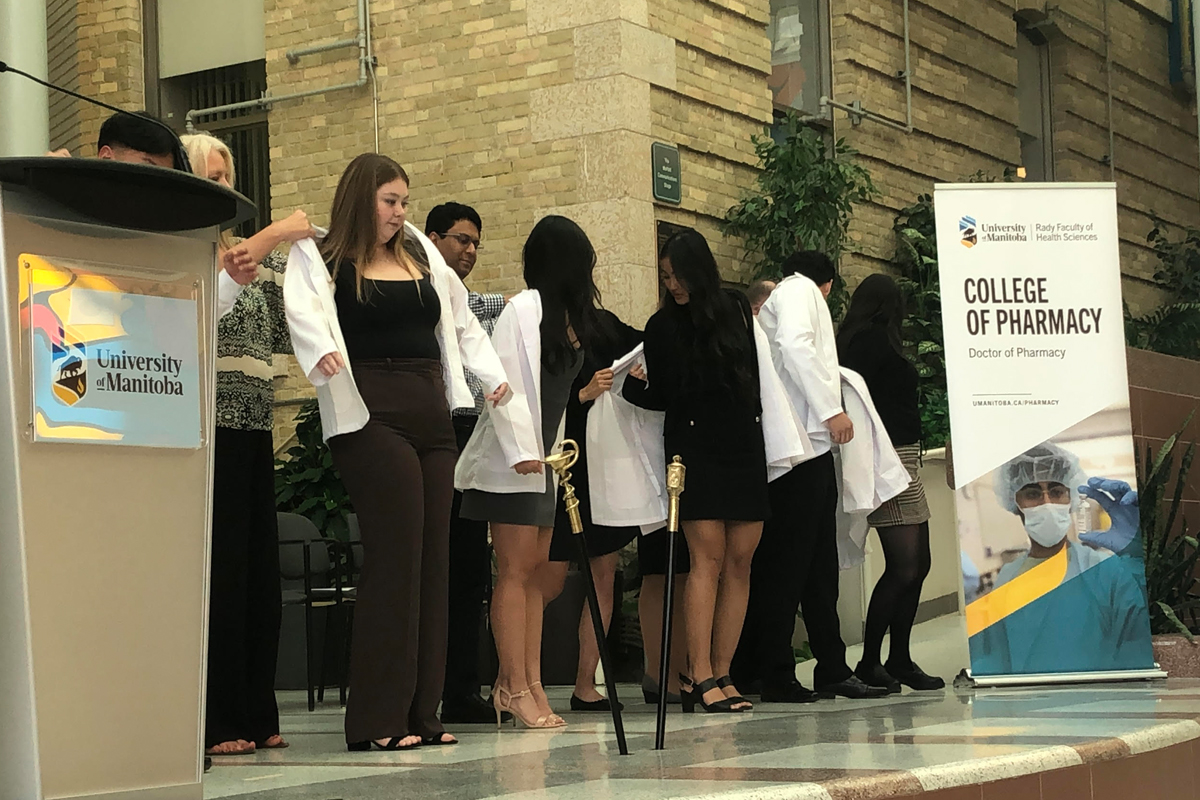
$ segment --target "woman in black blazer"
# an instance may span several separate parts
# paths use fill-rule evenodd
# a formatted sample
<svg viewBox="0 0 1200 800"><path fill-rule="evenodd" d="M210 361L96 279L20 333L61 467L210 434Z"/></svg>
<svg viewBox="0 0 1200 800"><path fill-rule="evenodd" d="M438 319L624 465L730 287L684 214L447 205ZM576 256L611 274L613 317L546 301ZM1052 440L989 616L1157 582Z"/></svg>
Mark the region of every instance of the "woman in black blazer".
<svg viewBox="0 0 1200 800"><path fill-rule="evenodd" d="M645 371L636 370L625 383L624 396L637 406L666 412L664 434L667 459L680 455L687 469L687 488L681 499L680 516L692 567L684 595L690 676L684 676L684 710L690 712L698 701L706 711L741 711L750 707L727 676L741 631L749 592L750 565L769 511L758 370L751 309L742 294L722 288L715 260L704 238L692 229L672 235L660 253L660 277L669 294L660 310L651 317L645 328Z"/></svg>

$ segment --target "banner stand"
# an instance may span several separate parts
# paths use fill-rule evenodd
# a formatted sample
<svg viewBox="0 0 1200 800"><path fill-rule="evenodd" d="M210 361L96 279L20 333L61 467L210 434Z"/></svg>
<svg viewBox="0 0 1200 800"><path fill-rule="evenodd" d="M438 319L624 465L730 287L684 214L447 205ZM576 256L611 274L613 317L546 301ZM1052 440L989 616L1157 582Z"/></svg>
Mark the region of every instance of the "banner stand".
<svg viewBox="0 0 1200 800"><path fill-rule="evenodd" d="M979 686L1014 686L1153 679L1165 677L1153 658L1125 347L1116 187L1113 183L985 183L934 187L949 413L956 485L955 501L971 671L966 676Z"/></svg>

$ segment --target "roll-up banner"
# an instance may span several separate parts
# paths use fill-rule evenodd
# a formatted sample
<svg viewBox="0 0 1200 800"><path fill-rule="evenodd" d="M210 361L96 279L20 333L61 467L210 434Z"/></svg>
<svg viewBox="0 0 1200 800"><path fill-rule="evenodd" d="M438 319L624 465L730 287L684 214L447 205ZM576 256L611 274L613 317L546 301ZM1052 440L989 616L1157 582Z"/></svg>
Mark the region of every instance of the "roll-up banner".
<svg viewBox="0 0 1200 800"><path fill-rule="evenodd" d="M1160 676L1152 655L1139 520L1123 325L1115 184L971 184L937 186L935 200L953 465L972 677L979 683L1033 683Z"/></svg>

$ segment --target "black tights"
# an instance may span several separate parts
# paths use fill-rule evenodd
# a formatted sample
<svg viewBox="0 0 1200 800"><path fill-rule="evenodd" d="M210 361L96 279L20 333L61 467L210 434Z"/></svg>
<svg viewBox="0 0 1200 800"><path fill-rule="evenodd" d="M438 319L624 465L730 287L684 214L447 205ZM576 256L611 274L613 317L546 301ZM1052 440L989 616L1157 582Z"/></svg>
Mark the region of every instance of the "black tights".
<svg viewBox="0 0 1200 800"><path fill-rule="evenodd" d="M922 585L931 565L928 521L921 524L879 528L878 532L885 556L885 571L874 588L867 613L862 663L868 667L880 664L882 640L890 628L890 652L888 663L898 667L907 668L911 666L910 635L919 603Z"/></svg>

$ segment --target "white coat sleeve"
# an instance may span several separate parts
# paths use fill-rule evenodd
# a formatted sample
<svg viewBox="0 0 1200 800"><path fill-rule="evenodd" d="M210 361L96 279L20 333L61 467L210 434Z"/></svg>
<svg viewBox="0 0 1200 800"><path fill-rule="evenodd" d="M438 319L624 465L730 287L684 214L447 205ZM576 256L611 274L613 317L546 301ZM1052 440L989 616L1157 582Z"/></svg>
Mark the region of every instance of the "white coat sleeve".
<svg viewBox="0 0 1200 800"><path fill-rule="evenodd" d="M219 319L232 310L244 287L233 280L226 270L220 269L217 280L217 314Z"/></svg>
<svg viewBox="0 0 1200 800"><path fill-rule="evenodd" d="M456 273L446 266L446 284L452 307L452 315L464 366L478 377L487 393L494 391L498 386L509 381L508 372L498 356L491 340L469 308L467 290Z"/></svg>
<svg viewBox="0 0 1200 800"><path fill-rule="evenodd" d="M324 385L329 379L317 368L317 364L324 356L339 350L330 328L330 322L325 312L316 280L325 280L323 262L312 263L317 254L311 239L292 245L284 278L284 306L294 353L301 368L314 386ZM314 275L316 268L323 270L321 275Z"/></svg>
<svg viewBox="0 0 1200 800"><path fill-rule="evenodd" d="M491 341L494 345L494 353L503 373L507 375L510 391L509 400L496 407L488 407L487 412L495 418L495 431L507 466L512 467L524 461L537 461L541 459L528 397L534 387L526 385L525 374L521 365L521 356L523 348L522 337L516 308L510 304L505 309L497 321Z"/></svg>
<svg viewBox="0 0 1200 800"><path fill-rule="evenodd" d="M823 423L843 411L840 393L840 375L831 375L817 351L816 343L818 316L812 304L815 298L801 287L781 287L787 292L779 297L778 324L775 333L775 343L778 345L784 368L796 384L802 388L810 406Z"/></svg>

